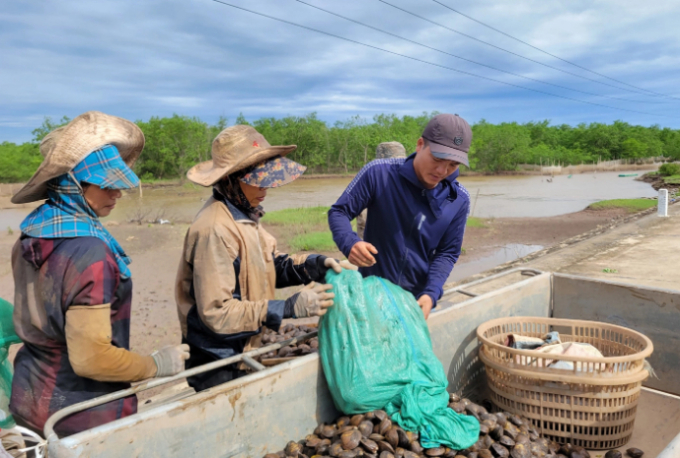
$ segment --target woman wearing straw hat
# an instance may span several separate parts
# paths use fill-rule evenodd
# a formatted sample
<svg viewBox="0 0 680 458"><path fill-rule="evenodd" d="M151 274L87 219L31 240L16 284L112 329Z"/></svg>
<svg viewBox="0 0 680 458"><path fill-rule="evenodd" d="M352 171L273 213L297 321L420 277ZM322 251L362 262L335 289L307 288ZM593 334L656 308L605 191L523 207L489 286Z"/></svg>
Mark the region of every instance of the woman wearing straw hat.
<svg viewBox="0 0 680 458"><path fill-rule="evenodd" d="M130 168L144 148L144 135L134 123L98 112L87 112L46 136L39 147L45 158L31 179L11 200L18 204L47 199L45 203L28 215L21 225L22 234L12 250L12 262L15 284L15 302L14 321L17 332L24 344L16 356L10 408L18 423L40 432L49 416L64 407L130 387L130 382L171 375L182 371L189 352L186 345L166 347L148 357L129 351L129 339L132 290L128 258L121 247L102 225L98 218L109 215L123 189L134 188L140 182ZM71 416L56 425L55 431L61 435L69 435L135 413L137 406L137 397L131 396Z"/></svg>
<svg viewBox="0 0 680 458"><path fill-rule="evenodd" d="M330 285L321 284L328 269L341 273L341 265L334 259L315 254L291 256L278 252L276 240L259 223L263 211L261 205L268 188L283 186L299 177L307 168L284 157L295 150L296 146L271 146L263 136L250 126L236 125L223 130L212 143L212 160L195 165L187 174L188 179L200 185L213 187L213 195L199 212L186 236L176 284L176 298L184 341L190 345L191 356L187 363L188 368L230 357L258 346L262 326L277 330L283 318L320 316L334 303ZM244 374L233 365L189 378L188 383L199 392ZM276 288L307 284L300 292L285 300L274 300Z"/></svg>

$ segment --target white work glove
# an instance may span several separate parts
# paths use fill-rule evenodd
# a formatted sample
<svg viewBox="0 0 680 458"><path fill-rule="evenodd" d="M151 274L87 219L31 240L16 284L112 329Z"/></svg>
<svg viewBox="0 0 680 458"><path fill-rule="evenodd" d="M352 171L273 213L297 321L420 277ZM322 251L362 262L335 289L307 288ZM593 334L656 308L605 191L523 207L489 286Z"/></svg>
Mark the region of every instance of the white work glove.
<svg viewBox="0 0 680 458"><path fill-rule="evenodd" d="M304 287L301 291L288 299L294 301L294 313L297 318L313 316L323 316L329 307L333 306L334 293L328 292L333 286L329 284L323 284L312 282Z"/></svg>
<svg viewBox="0 0 680 458"><path fill-rule="evenodd" d="M329 257L324 260L324 266L333 270L335 273L340 274L343 269L354 270L358 270L358 268L352 264L347 260L344 260L339 262L335 259Z"/></svg>
<svg viewBox="0 0 680 458"><path fill-rule="evenodd" d="M156 364L157 370L155 377L164 377L174 375L184 370L185 366L185 362L190 356L188 344L180 344L182 345L171 346L167 346L151 354Z"/></svg>

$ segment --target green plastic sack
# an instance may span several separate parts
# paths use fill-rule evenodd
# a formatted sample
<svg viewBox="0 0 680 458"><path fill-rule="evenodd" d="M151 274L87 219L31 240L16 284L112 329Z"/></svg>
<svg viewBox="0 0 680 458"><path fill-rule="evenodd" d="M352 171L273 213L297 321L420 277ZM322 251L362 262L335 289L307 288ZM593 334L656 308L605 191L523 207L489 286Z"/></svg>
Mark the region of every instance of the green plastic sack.
<svg viewBox="0 0 680 458"><path fill-rule="evenodd" d="M326 379L336 407L345 414L356 414L383 408L404 430L419 432L423 447L430 448L443 444L458 451L473 445L479 438L479 424L475 417L460 415L448 407L447 379L442 364L434 355L428 329L422 313L412 294L384 279L377 277L363 278L358 272L346 270L339 274L329 271L325 280L334 286L335 303L319 323L320 355Z"/></svg>
<svg viewBox="0 0 680 458"><path fill-rule="evenodd" d="M9 401L11 397L11 392L13 373L13 368L8 359L9 348L11 344L21 342L15 331L12 318L13 312L13 306L8 302L0 298L0 429L7 429L16 426L15 422L9 411Z"/></svg>

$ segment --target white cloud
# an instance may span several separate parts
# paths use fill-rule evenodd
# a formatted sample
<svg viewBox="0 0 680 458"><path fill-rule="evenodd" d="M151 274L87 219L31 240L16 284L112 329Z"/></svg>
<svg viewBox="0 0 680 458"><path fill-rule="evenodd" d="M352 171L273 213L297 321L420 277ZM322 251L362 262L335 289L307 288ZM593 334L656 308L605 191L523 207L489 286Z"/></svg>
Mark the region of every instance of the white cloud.
<svg viewBox="0 0 680 458"><path fill-rule="evenodd" d="M418 114L424 111L455 111L471 120L485 118L492 122L552 119L555 123L624 120L633 123L679 126L677 119L631 113L586 105L474 78L249 14L208 0L152 0L144 2L109 0L95 2L43 1L6 3L0 13L0 140L26 141L44 116L75 115L94 108L136 120L176 113L198 116L209 122L224 114L233 120L240 111L250 118L317 112L320 118L331 122L357 114L370 118L376 113ZM680 17L680 3L672 0L641 3L628 0L549 2L538 0L457 2L440 1L560 56L631 84L679 96L676 77L680 68L680 45L675 18ZM238 5L431 62L531 88L608 105L673 116L678 103L643 96L579 79L494 49L396 10L378 1L305 0L316 5L440 49L533 78L586 91L660 103L630 103L587 96L489 70L350 23L291 0L228 0ZM473 22L429 0L387 0L396 5L496 45L577 74L618 85L543 54Z"/></svg>

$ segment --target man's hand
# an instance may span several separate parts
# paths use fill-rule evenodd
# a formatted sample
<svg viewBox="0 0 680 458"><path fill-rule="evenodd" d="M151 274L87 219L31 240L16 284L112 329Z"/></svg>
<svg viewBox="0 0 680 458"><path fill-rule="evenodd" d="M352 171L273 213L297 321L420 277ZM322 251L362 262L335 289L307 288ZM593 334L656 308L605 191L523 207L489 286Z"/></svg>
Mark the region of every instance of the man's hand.
<svg viewBox="0 0 680 458"><path fill-rule="evenodd" d="M422 310L424 315L424 318L427 320L433 307L433 301L432 299L429 295L425 294L424 295L420 297L417 301L418 304Z"/></svg>
<svg viewBox="0 0 680 458"><path fill-rule="evenodd" d="M361 241L355 244L352 248L348 258L349 262L359 267L369 267L375 264L376 261L373 255L378 253L377 249L372 244Z"/></svg>

